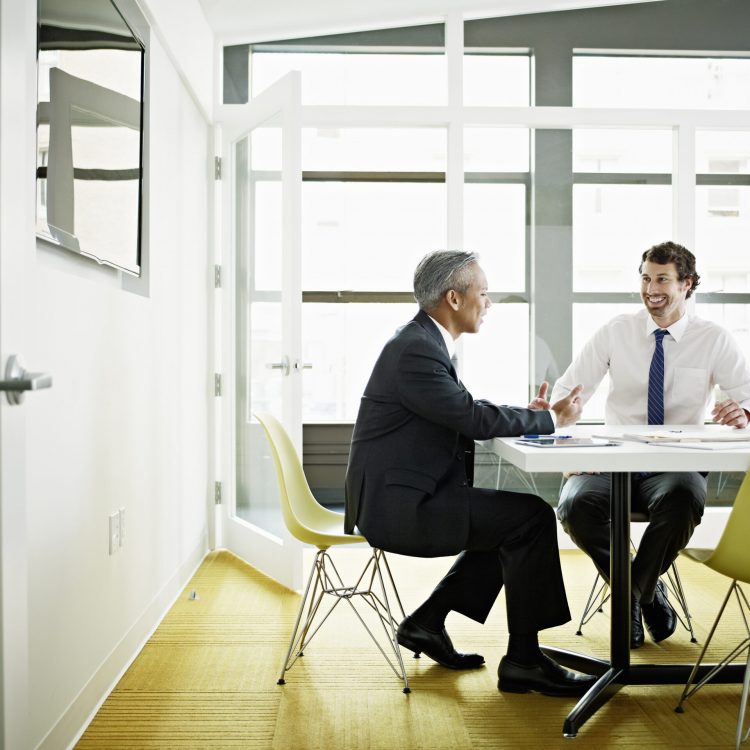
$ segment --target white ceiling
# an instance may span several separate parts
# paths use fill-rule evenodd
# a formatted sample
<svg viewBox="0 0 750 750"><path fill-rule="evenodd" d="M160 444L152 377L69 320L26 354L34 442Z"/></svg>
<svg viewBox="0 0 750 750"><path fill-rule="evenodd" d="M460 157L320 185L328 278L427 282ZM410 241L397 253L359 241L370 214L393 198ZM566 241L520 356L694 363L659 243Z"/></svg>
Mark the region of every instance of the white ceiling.
<svg viewBox="0 0 750 750"><path fill-rule="evenodd" d="M588 7L659 1L654 0L501 0L199 0L208 23L223 44L269 40L440 22L449 13L460 13L466 19L512 15Z"/></svg>

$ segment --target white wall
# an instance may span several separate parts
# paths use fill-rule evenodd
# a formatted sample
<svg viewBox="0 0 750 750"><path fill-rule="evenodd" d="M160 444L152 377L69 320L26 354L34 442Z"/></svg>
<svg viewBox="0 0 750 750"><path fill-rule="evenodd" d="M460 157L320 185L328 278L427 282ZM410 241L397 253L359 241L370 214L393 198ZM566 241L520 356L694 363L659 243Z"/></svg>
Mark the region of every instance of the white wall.
<svg viewBox="0 0 750 750"><path fill-rule="evenodd" d="M62 748L72 742L122 670L126 667L207 550L208 469L208 410L214 385L209 381L207 314L211 257L209 250L209 127L195 91L188 88L163 45L164 33L151 36L150 99L149 296L124 291L115 273L37 243L30 236L26 297L27 340L24 353L28 365L53 373L54 387L26 400L26 528L28 555L28 747ZM111 557L108 552L108 514L125 507L126 535L123 548ZM33 53L18 61L18 73L34 81ZM15 201L33 201L34 195L21 190ZM33 40L33 27L22 32Z"/></svg>

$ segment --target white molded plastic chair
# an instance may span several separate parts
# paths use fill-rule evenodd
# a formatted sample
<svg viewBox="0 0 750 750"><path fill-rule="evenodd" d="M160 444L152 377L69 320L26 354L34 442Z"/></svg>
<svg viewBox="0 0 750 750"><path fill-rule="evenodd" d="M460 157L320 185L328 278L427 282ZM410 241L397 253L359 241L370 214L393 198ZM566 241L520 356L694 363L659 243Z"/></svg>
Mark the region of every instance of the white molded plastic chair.
<svg viewBox="0 0 750 750"><path fill-rule="evenodd" d="M367 542L363 536L344 534L344 516L319 504L310 490L301 462L290 438L280 422L269 413L259 413L254 415L262 426L269 442L277 474L283 518L290 533L299 540L318 547L306 586L278 684L285 684L284 675L303 654L313 637L341 601L348 603L396 675L404 682L403 693L411 692L396 636L397 622L392 615L387 589L388 585L398 605L402 619L405 615L384 551L374 548L363 570L353 585L345 585L328 552L331 546ZM384 648L355 605L357 598L372 609L383 628L387 644ZM333 597L332 603L313 627L325 594ZM307 613L303 621L303 614L307 605Z"/></svg>
<svg viewBox="0 0 750 750"><path fill-rule="evenodd" d="M682 704L696 692L730 662L747 651L747 660L736 728L735 747L739 748L750 734L750 728L744 731L744 722L750 687L750 626L747 619L750 614L750 604L739 583L750 583L750 473L748 471L739 489L734 504L722 535L715 550L695 549L685 549L683 554L732 579L728 590L704 646L687 682L675 711L679 713L683 712ZM735 596L747 636L697 682L693 684L707 649L732 594Z"/></svg>

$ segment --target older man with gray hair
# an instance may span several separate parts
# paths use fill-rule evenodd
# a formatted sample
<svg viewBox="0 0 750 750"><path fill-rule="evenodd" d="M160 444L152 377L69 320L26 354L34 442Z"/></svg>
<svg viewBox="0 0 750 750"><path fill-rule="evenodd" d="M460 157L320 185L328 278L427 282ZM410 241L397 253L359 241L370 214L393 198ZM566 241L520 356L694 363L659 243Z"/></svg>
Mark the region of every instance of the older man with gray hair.
<svg viewBox="0 0 750 750"><path fill-rule="evenodd" d="M391 337L379 357L364 392L354 430L346 480L346 532L351 533L356 526L373 546L396 553L424 557L459 554L453 566L425 602L398 627L399 644L417 653L423 652L445 667L464 670L483 666L482 655L456 652L445 629L445 618L451 610L483 623L504 584L510 641L498 671L498 688L510 692L535 691L554 696L581 696L596 679L568 671L540 652L537 631L562 624L570 619L559 560L554 511L539 496L472 487L474 440L531 433L548 434L575 421L581 412L577 388L551 406L545 399L547 383L528 407L499 406L487 401L474 399L459 380L452 358L455 340L463 333L477 333L490 306L486 278L474 253L439 251L428 254L419 264L414 275L414 294L421 310Z"/></svg>

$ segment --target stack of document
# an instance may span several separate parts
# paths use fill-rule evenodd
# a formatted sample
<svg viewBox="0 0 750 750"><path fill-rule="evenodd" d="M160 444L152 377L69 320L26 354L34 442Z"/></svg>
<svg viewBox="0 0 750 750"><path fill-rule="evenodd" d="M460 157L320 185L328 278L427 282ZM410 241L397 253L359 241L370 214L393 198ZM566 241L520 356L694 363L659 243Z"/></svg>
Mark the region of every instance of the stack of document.
<svg viewBox="0 0 750 750"><path fill-rule="evenodd" d="M734 428L717 427L703 430L663 430L626 433L619 435L611 435L605 436L610 440L639 442L668 447L675 447L710 450L750 449L750 429L744 429L738 430ZM606 437L595 435L592 437Z"/></svg>

